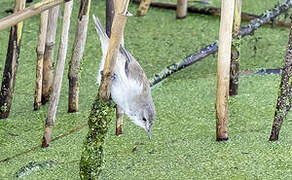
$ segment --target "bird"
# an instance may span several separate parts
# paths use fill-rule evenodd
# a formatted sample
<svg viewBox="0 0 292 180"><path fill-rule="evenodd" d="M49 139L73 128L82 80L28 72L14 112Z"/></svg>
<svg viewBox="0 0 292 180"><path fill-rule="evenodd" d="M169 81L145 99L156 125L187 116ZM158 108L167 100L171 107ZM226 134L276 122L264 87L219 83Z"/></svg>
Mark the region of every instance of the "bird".
<svg viewBox="0 0 292 180"><path fill-rule="evenodd" d="M155 120L155 108L152 97L150 85L145 73L140 65L134 57L121 45L117 56L117 60L114 69L114 74L112 78L111 95L112 100L118 105L119 105L132 122L138 126L146 130L148 134L149 139L151 140L152 136L151 128ZM101 23L97 17L93 15L96 30L100 40L102 52L102 57L100 65L99 72L97 78L97 83L100 84L101 80L106 57L107 52L109 45L109 39Z"/></svg>

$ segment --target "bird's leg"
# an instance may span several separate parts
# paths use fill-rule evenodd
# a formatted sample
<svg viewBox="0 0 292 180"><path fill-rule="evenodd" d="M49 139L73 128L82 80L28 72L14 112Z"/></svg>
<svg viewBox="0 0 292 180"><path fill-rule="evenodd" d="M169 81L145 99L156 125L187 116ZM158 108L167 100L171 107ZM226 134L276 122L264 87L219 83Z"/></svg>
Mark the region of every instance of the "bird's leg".
<svg viewBox="0 0 292 180"><path fill-rule="evenodd" d="M122 126L123 124L123 117L124 113L120 106L118 105L116 105L116 135L118 136L123 134Z"/></svg>

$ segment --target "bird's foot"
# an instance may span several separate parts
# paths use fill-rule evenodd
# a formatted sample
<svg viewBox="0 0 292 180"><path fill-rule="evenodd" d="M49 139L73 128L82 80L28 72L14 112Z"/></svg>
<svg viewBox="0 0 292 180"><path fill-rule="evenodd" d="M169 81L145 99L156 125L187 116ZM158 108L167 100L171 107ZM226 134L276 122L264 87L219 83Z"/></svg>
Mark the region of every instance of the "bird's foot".
<svg viewBox="0 0 292 180"><path fill-rule="evenodd" d="M117 77L117 75L115 74L113 74L111 79L112 81L116 79ZM103 71L104 70L100 71L101 79L103 78L104 74L103 75Z"/></svg>

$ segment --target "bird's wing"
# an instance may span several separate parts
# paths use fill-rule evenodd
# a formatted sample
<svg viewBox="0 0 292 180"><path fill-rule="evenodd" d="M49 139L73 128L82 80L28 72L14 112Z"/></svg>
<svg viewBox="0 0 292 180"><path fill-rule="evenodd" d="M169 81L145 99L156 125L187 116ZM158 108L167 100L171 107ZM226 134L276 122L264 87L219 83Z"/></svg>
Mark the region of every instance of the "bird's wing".
<svg viewBox="0 0 292 180"><path fill-rule="evenodd" d="M125 72L128 78L135 80L143 85L143 91L146 91L148 87L149 89L149 84L148 80L144 71L140 65L134 57L121 45L120 47L120 51L123 56L124 56L126 60L125 65Z"/></svg>
<svg viewBox="0 0 292 180"><path fill-rule="evenodd" d="M126 61L125 64L125 72L128 78L130 78L137 81L137 82L142 83L143 87L143 91L146 91L149 87L149 83L145 73L140 65L132 55L121 45L120 46L120 50L119 48L120 53L124 56ZM102 52L105 57L109 42L109 39L101 23L97 17L93 15L93 17L97 33L98 33L101 42L102 48Z"/></svg>

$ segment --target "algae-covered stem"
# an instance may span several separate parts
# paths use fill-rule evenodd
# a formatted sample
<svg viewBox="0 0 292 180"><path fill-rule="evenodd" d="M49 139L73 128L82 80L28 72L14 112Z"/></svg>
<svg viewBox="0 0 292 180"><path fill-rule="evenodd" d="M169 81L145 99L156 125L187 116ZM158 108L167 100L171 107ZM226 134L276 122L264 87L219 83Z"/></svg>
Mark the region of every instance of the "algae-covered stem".
<svg viewBox="0 0 292 180"><path fill-rule="evenodd" d="M111 31L111 35L109 43L109 47L106 58L101 83L99 88L98 93L92 106L90 114L88 119L89 131L86 138L83 149L80 162L80 179L97 179L102 169L104 157L103 148L105 136L108 130L108 125L113 117L114 113L114 105L110 100L111 81L112 79L113 71L116 61L117 53L118 53L127 17L127 12L129 0L119 1L115 2L116 10Z"/></svg>
<svg viewBox="0 0 292 180"><path fill-rule="evenodd" d="M36 50L37 54L36 76L35 86L34 105L34 110L39 110L40 108L42 91L42 87L43 69L43 64L45 48L45 44L47 31L48 17L48 10L45 11L41 13L40 22L39 33L38 42Z"/></svg>
<svg viewBox="0 0 292 180"><path fill-rule="evenodd" d="M216 141L224 141L228 140L228 126L229 118L228 107L229 85L230 62L231 58L231 50L232 34L232 30L234 11L234 0L229 0L227 1L223 0L221 5L222 9L221 14L221 18L219 36L218 60L217 69L217 80L216 103Z"/></svg>
<svg viewBox="0 0 292 180"><path fill-rule="evenodd" d="M70 24L71 12L72 14L73 1L70 1L65 3L64 10L64 14L62 28L60 42L58 53L56 69L53 84L51 98L50 97L48 112L45 124L45 128L43 138L42 147L46 147L49 146L49 142L51 141L51 137L52 129L54 125L54 121L56 114L58 104L60 95L61 88L64 69L67 51L68 44L68 40Z"/></svg>
<svg viewBox="0 0 292 180"><path fill-rule="evenodd" d="M229 94L230 96L234 96L238 95L239 73L239 66L240 46L240 38L238 35L240 31L241 19L242 0L235 0L234 17L233 23L232 38L233 36L232 45L231 56L230 75L230 79Z"/></svg>
<svg viewBox="0 0 292 180"><path fill-rule="evenodd" d="M189 55L189 56L182 60L176 63L174 63L168 66L158 74L156 74L151 78L150 83L152 87L162 81L176 72L177 72L199 61L208 56L217 52L218 50L218 44L219 43L215 42L212 44L208 45L201 49L199 53ZM251 20L249 24L245 26L241 27L239 35L242 38L248 35L253 35L254 32L261 27L266 24L273 20L283 13L285 12L292 7L292 0L286 0L285 2L279 3L275 5L275 7L266 11L258 18L254 20Z"/></svg>
<svg viewBox="0 0 292 180"><path fill-rule="evenodd" d="M137 16L144 16L146 15L149 8L152 0L142 0L138 3L140 3L139 7L136 13Z"/></svg>
<svg viewBox="0 0 292 180"><path fill-rule="evenodd" d="M11 27L10 32L8 47L3 75L2 86L1 84L0 103L0 118L3 119L8 118L10 111L12 103L14 89L19 58L22 36L23 22L20 22L14 26ZM25 0L15 0L14 12L18 13L17 12L25 8Z"/></svg>
<svg viewBox="0 0 292 180"><path fill-rule="evenodd" d="M79 110L79 82L81 74L81 63L84 52L84 50L86 42L88 25L89 17L89 12L90 8L91 0L81 0L80 3L80 7L78 17L76 30L75 37L72 54L70 63L69 68L68 76L69 82L69 86L68 107L68 111L69 113L74 112L78 112Z"/></svg>
<svg viewBox="0 0 292 180"><path fill-rule="evenodd" d="M277 141L279 137L279 133L283 122L290 110L292 106L292 80L291 82L292 76L292 71L291 67L292 61L292 14L290 18L291 20L291 26L290 31L289 40L286 52L286 57L284 63L283 69L282 70L282 74L280 86L279 93L277 101L273 124L269 141Z"/></svg>
<svg viewBox="0 0 292 180"><path fill-rule="evenodd" d="M187 4L188 0L177 0L176 14L176 18L178 19L182 19L186 17L187 13Z"/></svg>
<svg viewBox="0 0 292 180"><path fill-rule="evenodd" d="M243 37L247 35L252 34L255 30L259 28L265 24L270 22L283 13L288 11L292 6L292 0L286 0L286 1L279 3L273 8L267 11L263 14L259 18L252 20L250 24L245 26L241 28L239 35L239 36Z"/></svg>
<svg viewBox="0 0 292 180"><path fill-rule="evenodd" d="M55 45L56 33L58 25L58 15L60 10L60 6L55 6L49 10L49 14L48 21L46 38L43 65L43 69L42 90L41 104L46 104L49 100L50 95L52 90L53 78L53 71L54 53Z"/></svg>

